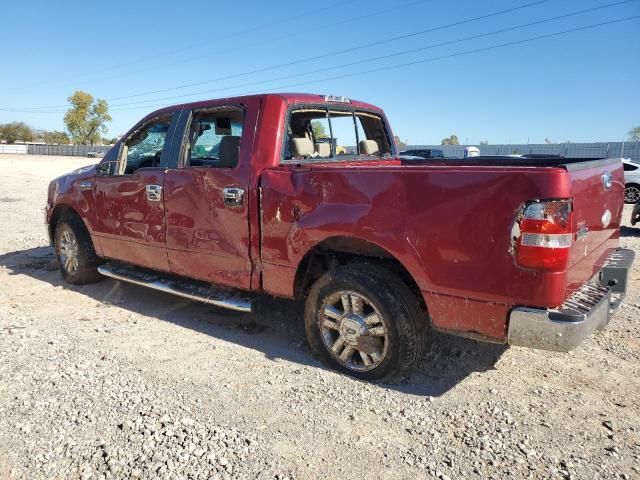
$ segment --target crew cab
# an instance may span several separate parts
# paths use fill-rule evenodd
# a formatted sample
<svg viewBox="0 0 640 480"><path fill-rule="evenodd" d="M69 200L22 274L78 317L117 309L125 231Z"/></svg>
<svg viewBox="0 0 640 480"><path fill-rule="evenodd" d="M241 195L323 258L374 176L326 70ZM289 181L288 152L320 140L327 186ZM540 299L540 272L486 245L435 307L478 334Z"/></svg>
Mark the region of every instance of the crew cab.
<svg viewBox="0 0 640 480"><path fill-rule="evenodd" d="M309 345L325 364L363 380L395 382L408 377L420 360L427 339L433 329L486 341L568 352L596 330L604 328L624 293L633 252L617 246L625 188L621 159L597 159L478 157L463 160L430 158L424 161L402 161L384 112L373 105L340 97L305 94L265 94L206 101L163 108L144 117L99 162L50 182L45 218L63 278L74 285L92 282L106 276L231 309L250 312L259 293L304 301L304 318Z"/></svg>

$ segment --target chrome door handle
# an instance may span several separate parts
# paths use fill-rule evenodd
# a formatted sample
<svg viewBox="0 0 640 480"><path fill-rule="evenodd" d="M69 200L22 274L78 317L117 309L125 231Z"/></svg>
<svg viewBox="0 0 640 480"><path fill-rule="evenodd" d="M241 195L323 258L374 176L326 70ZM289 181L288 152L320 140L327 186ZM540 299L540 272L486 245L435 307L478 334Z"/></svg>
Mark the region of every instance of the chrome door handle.
<svg viewBox="0 0 640 480"><path fill-rule="evenodd" d="M150 201L156 202L157 201L161 201L162 197L162 186L160 185L148 185L147 184L146 189L147 200Z"/></svg>
<svg viewBox="0 0 640 480"><path fill-rule="evenodd" d="M245 190L241 188L235 187L227 187L223 189L223 198L225 206L239 206L243 205Z"/></svg>

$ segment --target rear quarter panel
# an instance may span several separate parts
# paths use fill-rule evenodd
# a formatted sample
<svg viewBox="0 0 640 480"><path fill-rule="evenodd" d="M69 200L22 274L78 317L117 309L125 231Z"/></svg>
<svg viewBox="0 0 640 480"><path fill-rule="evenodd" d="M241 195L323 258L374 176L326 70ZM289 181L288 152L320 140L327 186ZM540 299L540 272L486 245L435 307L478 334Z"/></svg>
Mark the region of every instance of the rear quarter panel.
<svg viewBox="0 0 640 480"><path fill-rule="evenodd" d="M561 303L566 293L566 274L544 274L519 268L515 263L511 251L511 230L516 214L522 203L530 199L567 197L571 193L567 172L558 168L451 166L376 166L376 167L342 165L284 166L264 171L262 182L262 255L265 290L293 296L293 272L308 251L327 238L344 236L360 238L383 248L401 262L414 278L424 295L433 324L442 328L474 331L495 337L504 336L506 314L513 304L546 306Z"/></svg>

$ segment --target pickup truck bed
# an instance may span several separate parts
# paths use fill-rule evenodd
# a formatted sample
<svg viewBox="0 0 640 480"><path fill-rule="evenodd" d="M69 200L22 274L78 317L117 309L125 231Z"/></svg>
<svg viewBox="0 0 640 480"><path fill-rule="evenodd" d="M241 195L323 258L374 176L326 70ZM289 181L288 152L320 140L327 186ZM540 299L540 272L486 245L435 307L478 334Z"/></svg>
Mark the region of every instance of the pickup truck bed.
<svg viewBox="0 0 640 480"><path fill-rule="evenodd" d="M293 296L294 266L300 264L311 247L340 237L355 252L379 249L400 262L415 281L424 298L433 325L444 329L478 333L496 339L505 339L508 313L516 305L546 308L559 306L565 298L587 281L601 268L617 245L618 225L614 219L604 230L600 218L606 209L612 209L612 219L620 218L622 205L619 200L623 187L619 183L606 196L602 191L600 174L613 166L621 174L618 160L607 160L565 163L550 166L546 159L544 166L522 165L513 160L492 159L504 165L468 164L462 161L426 162L420 165L384 166L314 164L264 170L262 180L262 256L266 291L280 295ZM579 224L590 229L586 237L572 247L570 265L564 272L543 272L519 267L514 259L511 230L522 204L533 199L565 198L574 196L574 228Z"/></svg>
<svg viewBox="0 0 640 480"><path fill-rule="evenodd" d="M574 168L587 168L602 162L605 158L595 158L589 157L581 158L577 157L573 158L560 155L537 155L506 156L483 156L471 157L466 159L452 158L444 158L424 159L417 157L412 157L404 159L400 157L403 165L414 165L423 164L436 165L481 166L518 166L541 167L560 167L568 170Z"/></svg>

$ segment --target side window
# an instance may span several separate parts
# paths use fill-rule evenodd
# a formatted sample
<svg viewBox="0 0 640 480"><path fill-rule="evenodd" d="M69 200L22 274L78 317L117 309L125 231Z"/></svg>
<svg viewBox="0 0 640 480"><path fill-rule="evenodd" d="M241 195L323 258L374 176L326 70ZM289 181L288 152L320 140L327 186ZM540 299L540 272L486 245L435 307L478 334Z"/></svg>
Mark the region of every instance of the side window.
<svg viewBox="0 0 640 480"><path fill-rule="evenodd" d="M146 124L124 141L120 156L119 174L132 174L140 168L152 167L156 167L160 166L161 155L165 144L168 130L171 123L171 116L166 116L157 118Z"/></svg>
<svg viewBox="0 0 640 480"><path fill-rule="evenodd" d="M233 168L237 166L239 157L239 151L243 130L243 110L238 107L223 107L193 112L191 124L188 130L188 137L185 142L184 167L206 167Z"/></svg>
<svg viewBox="0 0 640 480"><path fill-rule="evenodd" d="M633 171L638 169L638 166L636 166L626 163L623 164L624 171Z"/></svg>

